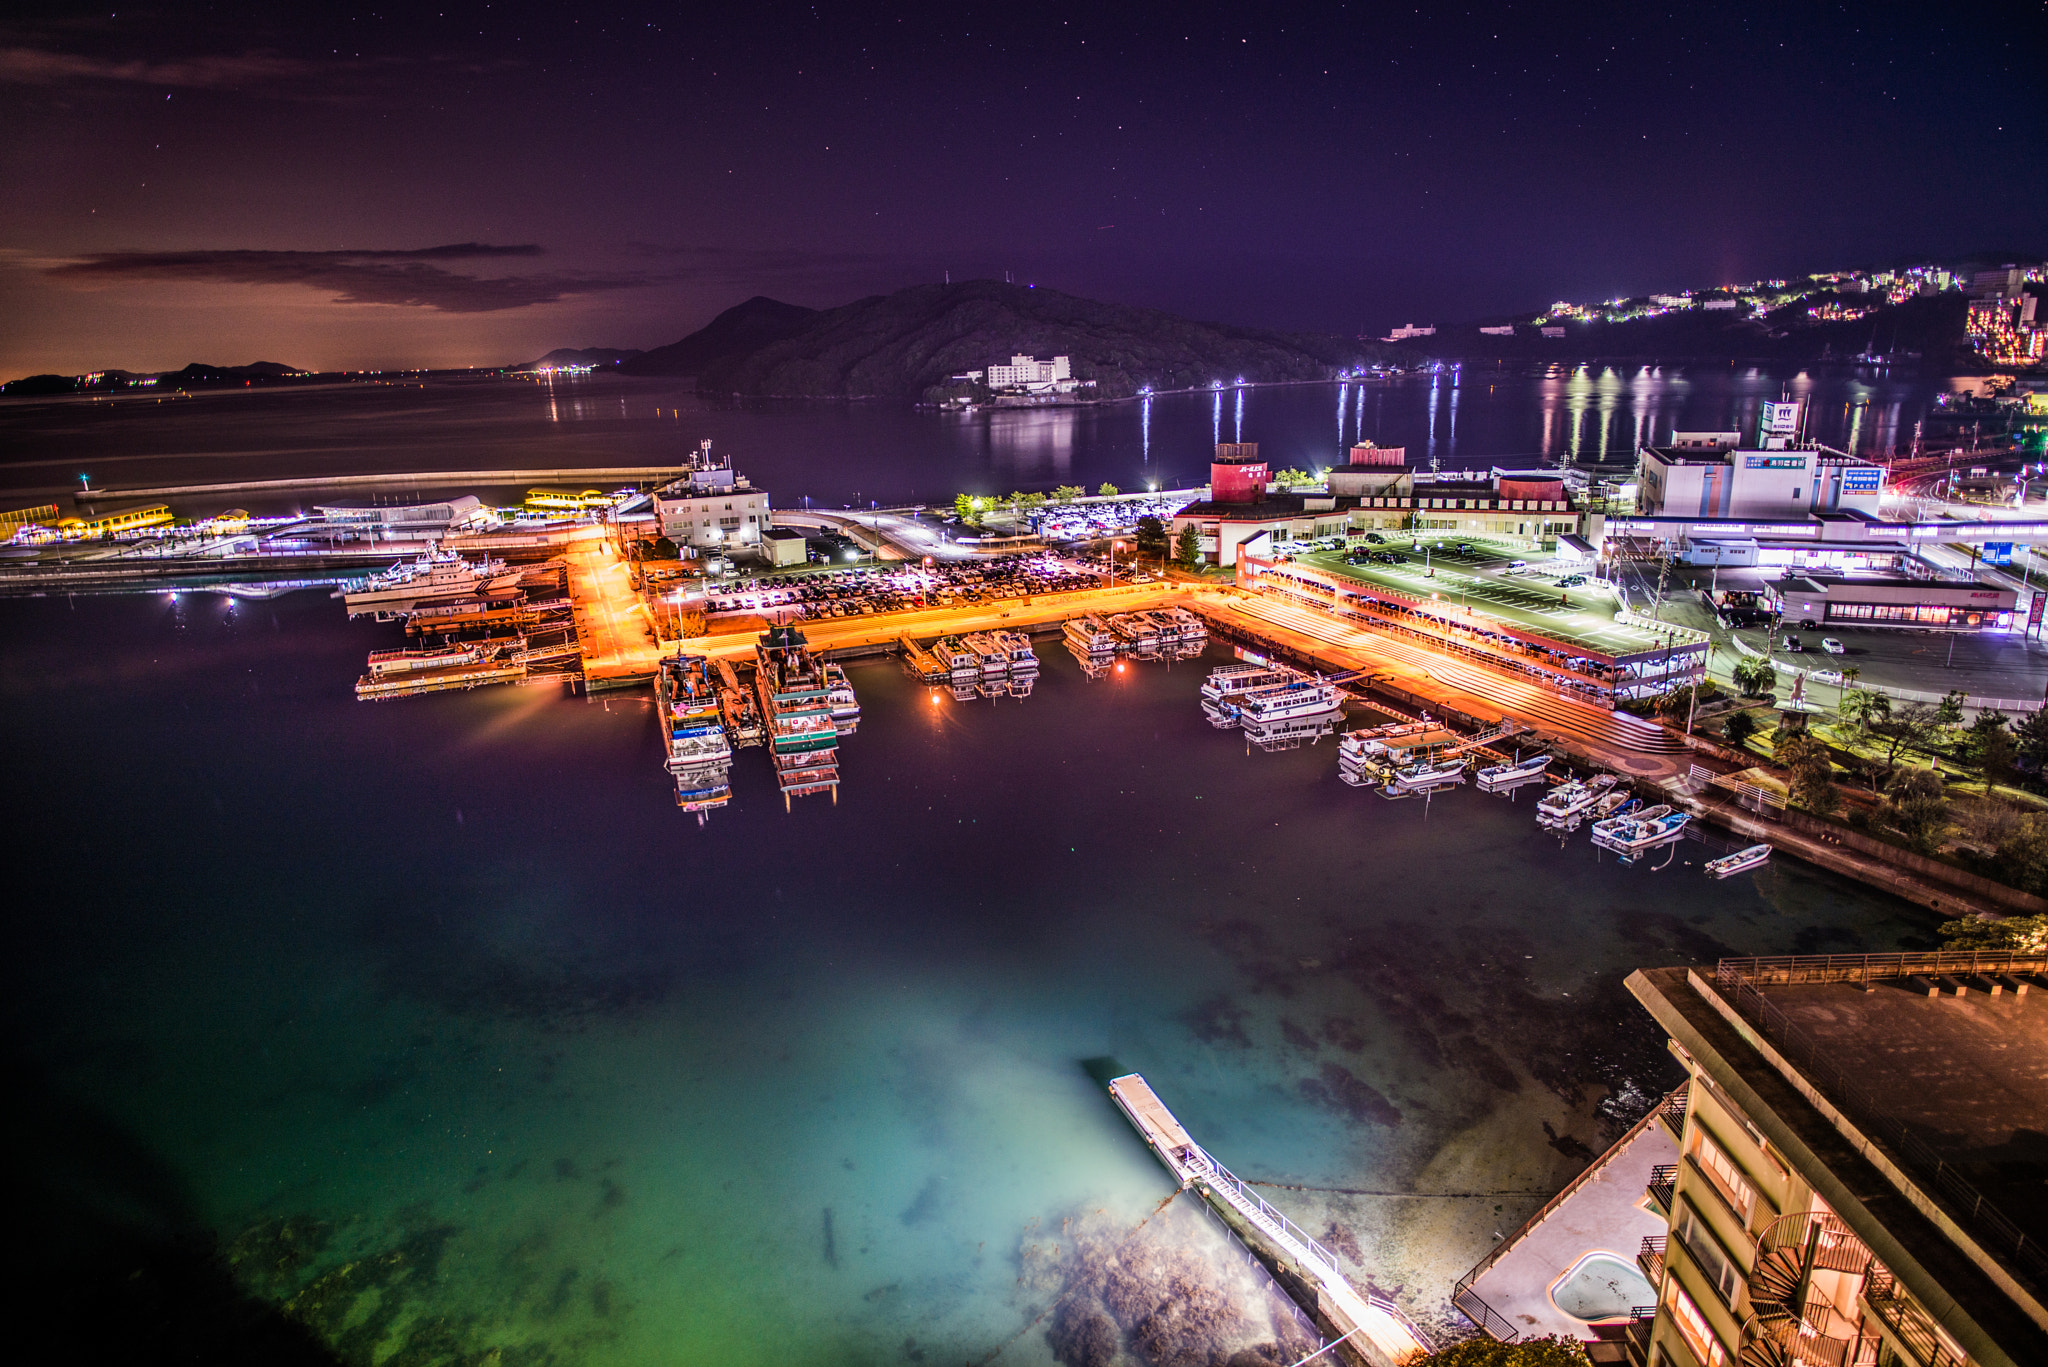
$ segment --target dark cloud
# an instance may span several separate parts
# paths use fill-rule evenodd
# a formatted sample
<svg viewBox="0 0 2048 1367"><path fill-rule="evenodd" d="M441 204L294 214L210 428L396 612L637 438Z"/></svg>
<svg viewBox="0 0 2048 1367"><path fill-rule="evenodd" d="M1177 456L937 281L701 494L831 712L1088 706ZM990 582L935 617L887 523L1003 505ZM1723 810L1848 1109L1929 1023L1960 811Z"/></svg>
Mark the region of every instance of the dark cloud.
<svg viewBox="0 0 2048 1367"><path fill-rule="evenodd" d="M192 89L237 89L303 79L318 69L311 63L270 53L218 54L156 62L137 60L115 60L30 47L0 46L0 84L53 85L83 80L136 83Z"/></svg>
<svg viewBox="0 0 2048 1367"><path fill-rule="evenodd" d="M334 302L425 308L451 313L487 313L556 302L571 295L628 289L654 282L650 275L552 272L498 276L468 275L433 263L458 260L538 257L544 253L538 246L465 243L406 250L315 251L222 250L95 253L47 267L45 274L58 280L85 284L130 281L300 286L334 292Z"/></svg>

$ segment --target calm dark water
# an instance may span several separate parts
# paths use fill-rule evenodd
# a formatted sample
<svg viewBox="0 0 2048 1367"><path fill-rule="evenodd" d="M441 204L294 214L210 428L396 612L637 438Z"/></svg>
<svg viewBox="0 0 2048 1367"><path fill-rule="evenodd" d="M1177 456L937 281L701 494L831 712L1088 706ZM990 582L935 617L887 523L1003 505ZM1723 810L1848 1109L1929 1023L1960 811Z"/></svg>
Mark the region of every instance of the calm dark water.
<svg viewBox="0 0 2048 1367"><path fill-rule="evenodd" d="M701 828L674 809L648 703L509 689L362 706L349 693L365 652L399 639L314 593L231 607L209 595L0 601L13 919L6 970L16 1185L35 1194L16 1233L60 1322L157 1324L161 1304L215 1332L217 1300L241 1295L236 1334L281 1305L349 1362L436 1360L461 1352L557 1363L1051 1361L1043 1314L1126 1239L1223 1279L1214 1232L1180 1206L1144 1223L1171 1187L1082 1066L1103 1057L1146 1074L1210 1149L1248 1176L1305 1186L1282 1203L1429 1317L1458 1273L1603 1143L1602 1100L1626 1114L1673 1077L1658 1038L1620 986L1629 968L1736 953L1884 949L1931 933L1921 913L1789 862L1717 885L1691 867L1627 870L1537 832L1529 805L1465 792L1397 804L1340 785L1330 745L1265 756L1201 720L1198 666L1147 666L1092 684L1055 648L1034 697L1000 705L939 702L884 663L852 669L866 714L842 752L842 800L783 811L758 750L734 766L734 803ZM209 1240L234 1274L207 1280ZM1428 1203L1362 1193L1445 1192Z"/></svg>
<svg viewBox="0 0 2048 1367"><path fill-rule="evenodd" d="M1048 489L1057 484L1181 487L1203 482L1215 440L1257 440L1275 468L1325 466L1359 439L1409 447L1411 459L1457 465L1629 459L1638 442L1679 430L1753 430L1759 404L1788 392L1810 399L1813 436L1866 453L1908 443L1939 382L1727 367L1651 368L1559 367L1546 370L1466 369L1366 385L1304 385L1173 395L1098 407L943 414L890 403L745 403L705 400L666 382L603 375L567 381L437 380L418 386L361 385L306 391L210 391L186 400L0 402L0 487L18 496L61 494L83 473L112 488L320 474L666 464L710 436L783 505L948 502L956 493ZM300 496L233 495L256 511L288 510ZM203 501L180 512L219 511Z"/></svg>

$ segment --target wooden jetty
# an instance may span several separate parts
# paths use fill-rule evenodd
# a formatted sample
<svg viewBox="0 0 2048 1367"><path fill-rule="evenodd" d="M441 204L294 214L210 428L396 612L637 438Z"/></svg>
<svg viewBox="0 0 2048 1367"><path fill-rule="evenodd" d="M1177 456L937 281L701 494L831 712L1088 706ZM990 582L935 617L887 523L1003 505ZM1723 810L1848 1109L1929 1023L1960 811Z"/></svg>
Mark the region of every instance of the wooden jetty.
<svg viewBox="0 0 2048 1367"><path fill-rule="evenodd" d="M1108 1083L1109 1094L1182 1188L1195 1191L1230 1225L1259 1242L1262 1260L1286 1275L1280 1283L1338 1337L1323 1352L1380 1367L1399 1367L1435 1351L1432 1342L1390 1301L1376 1295L1361 1295L1341 1271L1337 1256L1280 1213L1200 1147L1139 1073L1121 1076Z"/></svg>

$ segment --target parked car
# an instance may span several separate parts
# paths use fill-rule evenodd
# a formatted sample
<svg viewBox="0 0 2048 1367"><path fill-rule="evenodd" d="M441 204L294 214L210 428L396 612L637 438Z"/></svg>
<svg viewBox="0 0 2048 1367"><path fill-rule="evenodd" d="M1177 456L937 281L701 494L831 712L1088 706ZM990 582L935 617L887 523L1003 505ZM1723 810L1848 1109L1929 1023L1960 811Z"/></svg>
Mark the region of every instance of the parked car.
<svg viewBox="0 0 2048 1367"><path fill-rule="evenodd" d="M1365 539L1368 543L1375 544L1384 544L1385 538L1380 534L1376 532L1366 532Z"/></svg>
<svg viewBox="0 0 2048 1367"><path fill-rule="evenodd" d="M1846 655L1846 649L1843 643L1835 638L1823 638L1820 643L1823 650L1832 655Z"/></svg>
<svg viewBox="0 0 2048 1367"><path fill-rule="evenodd" d="M1510 562L1503 572L1507 575L1522 575L1528 572L1527 562L1522 560L1515 560Z"/></svg>
<svg viewBox="0 0 2048 1367"><path fill-rule="evenodd" d="M1799 637L1791 633L1785 633L1781 640L1781 648L1788 652L1798 653L1803 652L1804 647Z"/></svg>

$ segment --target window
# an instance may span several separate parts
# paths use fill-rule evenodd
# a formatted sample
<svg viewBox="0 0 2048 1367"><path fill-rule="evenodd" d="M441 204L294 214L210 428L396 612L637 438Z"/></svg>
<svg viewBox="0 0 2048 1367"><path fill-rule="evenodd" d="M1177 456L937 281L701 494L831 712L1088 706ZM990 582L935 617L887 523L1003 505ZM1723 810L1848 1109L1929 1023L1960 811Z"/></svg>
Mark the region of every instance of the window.
<svg viewBox="0 0 2048 1367"><path fill-rule="evenodd" d="M1741 1273L1710 1230L1689 1204L1680 1201L1673 1227L1685 1249L1720 1294L1724 1302L1733 1306L1736 1291L1742 1281Z"/></svg>
<svg viewBox="0 0 2048 1367"><path fill-rule="evenodd" d="M1707 1320L1690 1297L1674 1279L1667 1278L1673 1322L1699 1361L1711 1367L1723 1367L1727 1360L1726 1353Z"/></svg>
<svg viewBox="0 0 2048 1367"><path fill-rule="evenodd" d="M1754 1213L1756 1202L1756 1191L1737 1164L1713 1141L1696 1129L1694 1136L1694 1158L1746 1223Z"/></svg>

